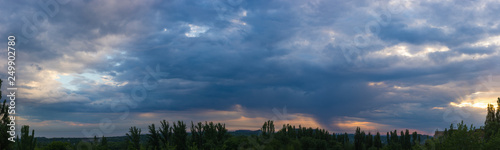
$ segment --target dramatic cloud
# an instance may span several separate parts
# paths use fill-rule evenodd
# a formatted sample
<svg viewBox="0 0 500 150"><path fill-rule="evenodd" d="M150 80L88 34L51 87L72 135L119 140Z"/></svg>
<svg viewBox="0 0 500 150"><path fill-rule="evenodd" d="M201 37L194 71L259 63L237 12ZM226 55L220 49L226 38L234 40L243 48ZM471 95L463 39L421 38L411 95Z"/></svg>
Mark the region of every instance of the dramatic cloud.
<svg viewBox="0 0 500 150"><path fill-rule="evenodd" d="M120 1L70 0L33 2L24 0L20 2L1 1L0 11L5 17L0 22L0 33L6 37L14 34L17 38L17 74L19 91L18 112L18 124L29 124L36 130L38 136L63 136L82 137L94 134L123 135L130 126L145 127L160 120L209 121L225 122L230 129L258 129L264 121L274 119L279 124L291 124L325 128L333 132L351 132L358 126L371 131L386 131L406 128L428 134L462 120L477 127L483 125L487 103L494 103L500 95L500 54L499 3L495 1L479 0L464 2L442 1L338 1L310 0L269 1L219 0L185 1L135 0ZM0 60L1 72L4 81L7 75L6 59ZM6 58L5 52L0 57Z"/></svg>

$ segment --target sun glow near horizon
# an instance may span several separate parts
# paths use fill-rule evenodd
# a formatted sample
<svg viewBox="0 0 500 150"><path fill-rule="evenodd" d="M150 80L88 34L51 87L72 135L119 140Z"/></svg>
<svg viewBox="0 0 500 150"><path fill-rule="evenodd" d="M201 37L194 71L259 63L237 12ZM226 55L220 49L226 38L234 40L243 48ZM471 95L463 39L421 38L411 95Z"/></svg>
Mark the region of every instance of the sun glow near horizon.
<svg viewBox="0 0 500 150"><path fill-rule="evenodd" d="M499 93L494 86L489 85L492 83L488 82L488 83L484 83L477 86L481 87L481 85L483 85L487 86L487 91L483 91L476 89L477 91L467 95L458 97L454 102L450 102L449 105L455 107L468 107L486 109L488 106L488 104L493 104L495 105L497 101L498 95L500 95L500 91ZM495 108L497 108L496 105Z"/></svg>

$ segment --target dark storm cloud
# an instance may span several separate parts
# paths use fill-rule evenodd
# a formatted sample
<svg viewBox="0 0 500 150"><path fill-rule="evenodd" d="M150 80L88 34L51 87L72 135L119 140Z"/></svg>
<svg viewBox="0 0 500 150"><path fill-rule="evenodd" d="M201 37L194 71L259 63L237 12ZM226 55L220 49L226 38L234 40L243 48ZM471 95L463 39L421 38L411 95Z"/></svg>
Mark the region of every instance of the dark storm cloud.
<svg viewBox="0 0 500 150"><path fill-rule="evenodd" d="M493 12L499 9L499 4L495 3L490 3L479 1L474 1L460 2L456 1L450 2L442 2L428 1L426 2L419 2L419 6L414 6L411 13L403 16L395 16L391 24L383 28L380 37L385 40L395 40L399 42L404 42L416 44L433 43L441 43L451 47L457 46L466 43L473 43L489 35L494 35L498 34L500 30L495 27L491 27L495 24L495 20L499 19L497 15L493 15ZM424 26L410 27L411 24L415 24L417 20L425 21ZM454 31L446 31L446 29L450 29Z"/></svg>
<svg viewBox="0 0 500 150"><path fill-rule="evenodd" d="M497 46L475 47L470 45L499 34L495 14L498 4L487 5L483 10L474 9L475 5L449 4L445 2L414 2L407 4L402 12L391 14L391 20L385 25L380 24L380 33L371 36L373 43L360 48L361 63L347 61L340 45L351 42L370 21L376 21L376 16L390 6L388 2L375 3L368 1L343 2L339 1L240 1L209 0L205 1L109 1L105 2L73 0L64 5L60 5L60 13L48 19L46 23L38 25L39 33L21 46L24 50L19 60L29 71L18 73L25 81L40 80L51 75L74 74L70 81L61 85L51 85L46 88L54 89L55 100L47 101L42 97L27 97L29 102L20 107L21 114L37 121L54 120L88 123L98 123L102 117L99 113L107 113L116 118L117 114L112 114L111 105L122 99L129 99L132 88L143 85L143 79L147 74L147 67L154 68L158 65L168 76L158 81L158 87L148 92L148 98L130 109L131 113L166 111L177 111L228 110L238 104L249 110L248 116L261 117L272 113L271 108L287 107L289 113L311 114L323 127L330 129L339 129L331 122L346 117L355 117L371 122L390 125L396 128L411 128L429 131L449 123L443 116L444 110L433 107L447 107L459 97L473 93L477 77L499 72L491 69L496 66L494 59L498 54ZM3 34L11 32L21 36L22 18L43 9L31 1L25 5L13 4L5 11L11 20L2 20ZM428 47L446 46L450 50L424 53L425 59L411 56L376 54L404 43L411 55L423 52ZM462 54L478 56L472 60L462 60ZM99 83L103 75L110 82ZM27 89L38 89L31 84L26 84ZM74 85L78 90L67 89L67 85ZM84 73L95 74L98 79ZM14 14L12 8L20 8ZM463 87L453 89L456 84ZM196 37L187 37L192 33ZM424 20L420 25L417 20Z"/></svg>

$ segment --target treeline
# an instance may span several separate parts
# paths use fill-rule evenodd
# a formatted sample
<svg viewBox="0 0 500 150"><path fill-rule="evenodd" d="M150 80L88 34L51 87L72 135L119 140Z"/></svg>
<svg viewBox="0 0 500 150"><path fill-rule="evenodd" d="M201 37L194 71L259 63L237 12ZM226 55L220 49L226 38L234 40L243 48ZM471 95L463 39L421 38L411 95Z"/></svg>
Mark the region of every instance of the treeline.
<svg viewBox="0 0 500 150"><path fill-rule="evenodd" d="M283 126L280 130L276 131L273 120L266 121L263 125L258 135L242 136L231 136L226 129L224 124L209 122L199 122L195 124L191 121L190 134L186 132L188 130L184 122L180 121L174 122L172 125L163 120L160 127L158 128L153 124L148 127L147 141L140 141L141 129L132 126L127 134L127 149L162 150L167 150L171 149L180 150L225 150L248 149L270 149L303 150L316 149L320 150L327 149L354 149L358 150L399 149L411 149L420 147L420 135L414 132L410 135L408 129L404 134L402 131L400 136L397 135L397 131L387 133L387 139L390 143L383 143L379 131L374 136L370 133L367 134L358 127L354 136L354 141L350 141L349 137L347 133L339 134L330 133L324 129L298 126L298 127L287 124Z"/></svg>
<svg viewBox="0 0 500 150"><path fill-rule="evenodd" d="M163 119L158 127L154 124L148 126L148 131L146 135L142 134L141 128L131 127L124 140L119 142L109 142L106 137L94 137L93 141L85 141L83 140L76 144L72 144L62 141L54 141L48 144L39 145L34 137L34 130L29 131L29 126L23 126L20 134L21 138L17 138L16 143L2 149L31 150L144 150L223 150L248 149L271 149L302 150L316 149L321 150L326 149L365 150L394 149L398 150L417 149L499 149L500 135L496 132L489 134L484 134L495 128L489 126L500 122L497 121L487 123L488 130L476 129L472 126L469 127L463 123L459 123L455 128L452 123L449 129L445 129L444 134L441 136L429 139L414 132L410 134L409 130L387 132L384 137L378 132L374 134L368 132L367 134L358 127L355 133L352 141L347 133L339 134L330 133L323 129L298 126L298 127L287 124L277 131L273 121L266 121L263 125L258 135L245 135L233 136L229 134L224 124L209 122L204 123L200 122L195 124L191 122L190 133L186 132L189 130L186 124L182 121L178 121L171 124ZM382 138L385 138L387 142L382 142ZM424 138L428 139L424 142L420 140Z"/></svg>
<svg viewBox="0 0 500 150"><path fill-rule="evenodd" d="M182 121L175 122L171 125L170 123L163 120L159 129L155 128L155 124L153 124L148 127L149 131L147 135L147 140L145 145L141 146L140 135L142 130L135 127L131 127L127 136L128 149L149 149L153 150L172 149L180 150L195 149L218 149L224 147L225 142L230 136L224 124L209 122L204 123L200 122L196 124L191 123L191 132L190 136L188 136L186 124Z"/></svg>
<svg viewBox="0 0 500 150"><path fill-rule="evenodd" d="M445 129L443 135L437 135L433 138L424 137L416 132L411 133L407 130L398 132L397 130L387 132L384 137L378 132L374 134L370 132L367 133L357 127L352 141L347 133L340 134L330 133L324 129L298 126L298 127L287 124L282 126L280 130L276 131L274 122L270 120L265 122L257 135L244 135L234 136L230 135L225 125L220 123L206 122L191 123L190 128L182 121L178 121L171 124L165 120L161 121L158 127L154 124L148 125L148 130L146 135L141 134L142 130L136 127L131 127L126 135L126 139L120 142L108 142L106 137L94 137L93 141L81 141L76 144L60 141L55 141L48 144L39 145L34 137L34 130L30 131L29 126L22 126L20 137L16 138L16 142L7 146L3 146L1 150L7 149L26 150L111 150L117 149L142 150L223 150L246 149L280 149L293 150L326 149L365 150L394 149L398 150L421 149L500 149L500 109L495 109L492 105L488 105L488 111L484 127L477 129L473 126L468 126L462 122L455 126L451 124L449 129ZM496 103L500 107L500 97ZM2 143L6 143L6 139L0 139ZM382 142L382 137L385 138L386 142ZM428 139L423 143L422 138Z"/></svg>
<svg viewBox="0 0 500 150"><path fill-rule="evenodd" d="M276 132L274 122L270 120L264 123L258 135L244 135L234 136L230 135L224 124L209 122L199 122L195 124L191 122L190 130L183 121L178 121L171 124L163 119L158 127L154 124L148 125L148 131L145 137L141 135L142 130L134 126L130 128L125 140L121 142L109 142L106 137L94 137L93 141L89 141L83 140L78 143L74 144L62 141L54 141L48 144L39 145L34 137L34 130L29 131L29 126L23 126L21 133L21 139L17 138L15 144L1 149L32 150L121 150L125 149L132 150L225 150L248 149L288 149L286 150L332 149L409 149L419 144L421 142L413 142L411 146L405 146L406 140L408 134L400 136L391 132L390 143L386 144L382 142L380 133L378 131L374 136L370 133L367 134L358 127L354 136L354 140L352 142L347 133L341 134L330 133L324 129L298 126L298 127L287 124ZM415 138L416 131L411 135ZM187 130L191 131L189 134Z"/></svg>
<svg viewBox="0 0 500 150"><path fill-rule="evenodd" d="M411 134L410 133L408 129L407 128L405 132L402 131L401 130L399 138L397 135L397 130L387 132L386 139L387 137L387 147L390 149L411 149L417 147L419 147L421 143L421 135L419 135L416 131ZM381 140L378 134L378 132L376 138L379 138L376 140ZM357 134L359 131L359 127L356 132ZM428 139L428 138L429 137L425 138Z"/></svg>

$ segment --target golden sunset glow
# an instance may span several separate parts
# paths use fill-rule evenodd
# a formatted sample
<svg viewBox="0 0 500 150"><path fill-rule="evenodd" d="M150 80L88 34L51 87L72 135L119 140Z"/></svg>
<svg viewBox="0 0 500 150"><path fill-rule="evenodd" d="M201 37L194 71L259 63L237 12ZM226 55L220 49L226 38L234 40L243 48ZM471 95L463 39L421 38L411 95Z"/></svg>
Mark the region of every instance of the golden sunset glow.
<svg viewBox="0 0 500 150"><path fill-rule="evenodd" d="M452 102L450 102L451 107L452 106L459 107L470 107L483 108L487 108L487 104L483 103L475 103L467 102L463 102L459 104Z"/></svg>
<svg viewBox="0 0 500 150"><path fill-rule="evenodd" d="M332 122L334 126L336 126L342 130L352 130L356 128L357 127L359 127L365 130L373 130L371 131L379 130L387 128L390 128L390 126L385 124L383 124L367 121L363 121L362 119L358 118L349 117L345 117L341 120Z"/></svg>
<svg viewBox="0 0 500 150"><path fill-rule="evenodd" d="M500 92L496 92L495 88L490 90L491 91L482 91L484 92L479 91L465 96L463 96L456 100L458 102L450 102L449 105L455 107L468 107L486 109L488 104L495 104L497 100L497 96L498 94L499 96Z"/></svg>

